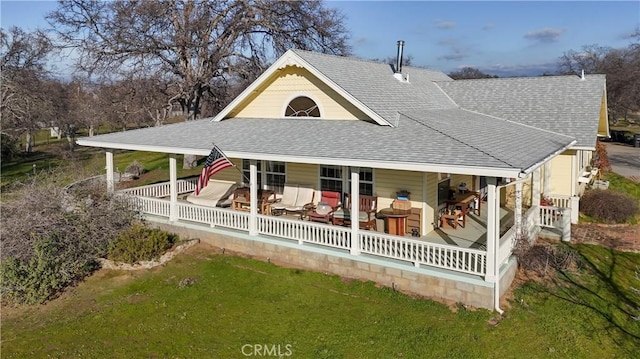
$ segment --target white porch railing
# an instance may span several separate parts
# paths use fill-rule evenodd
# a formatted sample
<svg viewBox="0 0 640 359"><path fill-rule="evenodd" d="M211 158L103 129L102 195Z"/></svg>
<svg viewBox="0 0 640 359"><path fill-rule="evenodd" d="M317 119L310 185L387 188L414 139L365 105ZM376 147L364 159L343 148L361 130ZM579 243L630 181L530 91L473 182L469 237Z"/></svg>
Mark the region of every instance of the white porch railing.
<svg viewBox="0 0 640 359"><path fill-rule="evenodd" d="M351 232L349 228L323 225L317 223L270 216L258 215L258 233L288 239L296 240L301 244L304 242L317 244L334 248L347 249L351 249Z"/></svg>
<svg viewBox="0 0 640 359"><path fill-rule="evenodd" d="M486 251L475 249L451 246L432 243L396 236L387 235L382 233L364 231L359 233L360 247L360 252L379 256L411 262L416 266L425 265L448 269L471 274L484 275L486 268Z"/></svg>
<svg viewBox="0 0 640 359"><path fill-rule="evenodd" d="M515 226L513 226L500 238L498 250L498 263L504 263L509 259L518 240ZM523 216L522 224L523 226L522 230L525 239L526 237L531 243L534 240L539 228L536 223L535 208L531 207Z"/></svg>
<svg viewBox="0 0 640 359"><path fill-rule="evenodd" d="M563 209L558 207L550 206L540 206L540 221L539 225L542 227L557 228L560 223L562 223Z"/></svg>
<svg viewBox="0 0 640 359"><path fill-rule="evenodd" d="M202 206L180 202L177 204L178 214L178 219L207 224L213 227L217 226L248 231L249 229L249 212L235 211L221 208Z"/></svg>
<svg viewBox="0 0 640 359"><path fill-rule="evenodd" d="M163 200L155 198L145 197L131 197L131 200L137 210L143 213L148 214L166 217L170 217L170 206L171 202L168 200Z"/></svg>
<svg viewBox="0 0 640 359"><path fill-rule="evenodd" d="M515 226L513 226L501 237L499 241L498 254L497 261L501 264L507 261L511 255L516 242L517 241L516 230Z"/></svg>
<svg viewBox="0 0 640 359"><path fill-rule="evenodd" d="M486 260L487 254L485 250L473 249L427 242L403 237L368 231L361 231L358 238L362 253L409 262L416 266L425 265L482 276L486 273ZM328 247L348 250L352 248L351 228L335 226L271 216L257 215L258 233L270 236L294 240L300 243L311 243ZM175 205L178 220L187 221L245 231L249 231L249 212L203 206L178 201ZM169 199L156 198L168 192L163 184L158 184L120 191L118 193L130 196L133 205L142 213L170 218L172 205ZM152 197L131 195L135 193L144 193Z"/></svg>
<svg viewBox="0 0 640 359"><path fill-rule="evenodd" d="M551 194L547 196L547 198L552 201L554 207L569 208L571 208L571 196L561 195Z"/></svg>
<svg viewBox="0 0 640 359"><path fill-rule="evenodd" d="M170 185L169 181L164 183L161 183L132 188L124 189L117 192L127 194L134 196L159 198L170 196ZM196 185L198 178L194 177L192 178L177 180L177 193L180 194L191 192L195 190Z"/></svg>

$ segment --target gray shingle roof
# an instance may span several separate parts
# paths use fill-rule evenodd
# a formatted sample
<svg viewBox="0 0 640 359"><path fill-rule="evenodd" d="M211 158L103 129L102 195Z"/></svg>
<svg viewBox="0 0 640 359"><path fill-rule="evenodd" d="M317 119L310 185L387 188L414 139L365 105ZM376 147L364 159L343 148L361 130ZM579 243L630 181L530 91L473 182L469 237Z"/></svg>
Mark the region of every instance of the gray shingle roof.
<svg viewBox="0 0 640 359"><path fill-rule="evenodd" d="M605 90L605 75L587 75L583 81L577 76L549 76L539 77L444 81L437 83L455 102L463 108L575 137L578 142L575 146L595 147L602 97Z"/></svg>
<svg viewBox="0 0 640 359"><path fill-rule="evenodd" d="M507 121L495 125L495 119L458 109L403 113L398 127L382 126L361 121L346 120L298 119L251 119L237 118L213 123L207 119L152 128L113 133L84 139L106 143L118 143L127 147L147 145L168 148L185 148L208 151L214 143L226 152L254 154L258 153L273 156L288 156L318 158L320 163L330 164L336 160L358 160L382 163L399 163L520 169L524 170L573 140L569 137L550 133ZM499 127L501 131L484 131L487 126Z"/></svg>
<svg viewBox="0 0 640 359"><path fill-rule="evenodd" d="M434 82L452 80L442 72L427 69L403 66L403 75L409 75L409 82L402 82L394 77L392 68L387 64L299 50L292 50L299 56L343 89L389 122L394 123L397 118L397 113L401 111L454 108L456 106L442 91Z"/></svg>

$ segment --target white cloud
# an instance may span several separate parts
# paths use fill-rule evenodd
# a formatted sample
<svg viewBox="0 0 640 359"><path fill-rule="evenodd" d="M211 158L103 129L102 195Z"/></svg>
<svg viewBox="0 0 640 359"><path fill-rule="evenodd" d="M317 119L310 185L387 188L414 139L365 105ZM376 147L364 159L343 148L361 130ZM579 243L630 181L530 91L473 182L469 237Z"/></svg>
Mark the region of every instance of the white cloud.
<svg viewBox="0 0 640 359"><path fill-rule="evenodd" d="M555 28L544 28L542 29L528 32L523 36L527 39L532 40L536 42L543 43L549 43L558 41L561 35L567 31L565 29Z"/></svg>
<svg viewBox="0 0 640 359"><path fill-rule="evenodd" d="M457 26L455 22L445 21L438 21L435 26L440 29L451 29Z"/></svg>

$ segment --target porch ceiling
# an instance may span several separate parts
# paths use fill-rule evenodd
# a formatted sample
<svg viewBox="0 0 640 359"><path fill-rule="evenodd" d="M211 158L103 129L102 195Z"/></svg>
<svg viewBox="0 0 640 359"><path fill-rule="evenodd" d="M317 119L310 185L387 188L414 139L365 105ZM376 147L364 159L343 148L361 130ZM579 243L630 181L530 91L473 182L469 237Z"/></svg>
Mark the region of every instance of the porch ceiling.
<svg viewBox="0 0 640 359"><path fill-rule="evenodd" d="M360 166L418 171L460 173L494 176L517 177L519 173L571 144L571 138L526 126L457 109L399 115L398 127L381 126L363 121L307 119L259 119L237 118L216 122L206 119L156 127L82 138L77 141L79 145L117 149L140 150L169 153L207 155L214 143L229 157L275 160L295 162Z"/></svg>

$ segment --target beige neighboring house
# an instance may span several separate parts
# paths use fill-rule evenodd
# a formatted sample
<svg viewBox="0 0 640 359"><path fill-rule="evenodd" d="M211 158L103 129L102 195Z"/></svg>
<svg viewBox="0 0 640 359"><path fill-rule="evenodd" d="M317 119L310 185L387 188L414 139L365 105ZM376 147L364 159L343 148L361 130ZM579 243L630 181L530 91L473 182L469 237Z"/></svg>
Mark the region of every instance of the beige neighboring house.
<svg viewBox="0 0 640 359"><path fill-rule="evenodd" d="M549 227L563 232L565 237L581 191L581 181L594 150L597 135L607 136L605 76L598 75L472 80L453 80L440 71L396 66L298 50L289 50L214 118L78 139L80 145L105 148L108 190L113 191L113 151L117 149L167 153L170 166L170 182L118 191L132 196L149 221L184 235L196 236L215 245L279 263L373 281L404 291L500 311L499 299L513 281L517 265L511 251L519 233L533 240L542 228ZM336 191L354 200L363 195L376 196L378 212L390 207L400 191L409 192L410 215L400 222L404 227L399 234L388 234L390 219L379 219L377 230L361 230L356 220L346 226L312 222L306 219L259 213L258 191L267 188L282 196L285 186L302 185L314 187L316 203L322 191ZM177 159L181 154L207 155L215 143L237 167L216 174L214 179L251 187L248 211L194 204L184 200L187 193L194 191L195 179L176 179ZM468 194L456 193L461 185L483 199L466 217L466 222L445 220L450 204ZM554 206L540 206L541 196L554 199ZM351 218L359 217L357 204L351 206Z"/></svg>

